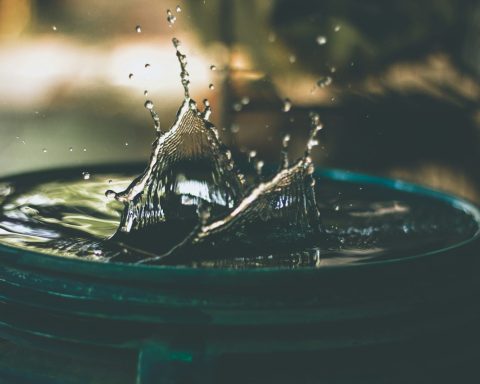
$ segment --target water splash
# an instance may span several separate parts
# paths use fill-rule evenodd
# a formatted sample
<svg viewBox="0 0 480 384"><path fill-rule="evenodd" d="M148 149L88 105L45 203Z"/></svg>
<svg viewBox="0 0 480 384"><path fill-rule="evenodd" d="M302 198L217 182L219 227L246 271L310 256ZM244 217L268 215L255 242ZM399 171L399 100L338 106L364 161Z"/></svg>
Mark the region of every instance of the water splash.
<svg viewBox="0 0 480 384"><path fill-rule="evenodd" d="M156 137L147 169L122 192L107 191L108 196L112 196L127 205L118 231L126 233L137 231L152 225L179 218L186 212L185 207L195 207L202 201L215 205L218 211L233 207L245 194L245 178L237 169L226 148L220 141L218 131L209 121L211 110L208 100L204 100L204 110L200 111L189 93L189 79L186 56L179 51L180 42L174 38L173 42L181 69L181 81L184 88L184 100L177 114L176 120L167 132L160 131L160 120L151 100L145 101L145 108L150 111L156 131Z"/></svg>
<svg viewBox="0 0 480 384"><path fill-rule="evenodd" d="M249 184L232 159L232 154L221 141L217 129L209 121L211 106L206 98L202 112L190 95L190 81L187 58L180 50L181 42L175 37L172 41L180 67L180 77L184 92L184 98L171 129L164 131L160 129L160 120L151 100L146 100L144 106L151 114L156 134L148 167L122 192L107 191L106 195L124 203L125 206L119 227L112 240L128 247L142 246L160 238L161 245L156 240L149 250L156 256L146 258L142 262L175 263L184 258L186 254L198 256L205 247L209 249L230 248L243 249L260 240L274 247L308 237L319 232L320 215L315 199L313 172L314 168L310 155L312 148L317 144L316 135L321 128L318 115L312 114L312 128L303 157L290 165L288 154L289 134L282 139L282 158L279 171L268 179L257 184ZM261 180L264 163L256 158L257 152L252 150L247 156L255 169L257 182ZM291 107L291 100L285 99L283 110L287 112ZM241 106L249 104L250 98L245 97L237 104ZM192 253L185 252L193 247L197 250Z"/></svg>
<svg viewBox="0 0 480 384"><path fill-rule="evenodd" d="M199 223L191 234L165 254L145 259L140 263L176 263L194 255L201 255L208 251L210 258L215 250L235 249L244 251L256 246L259 240L264 247L267 243L272 249L288 246L301 239L303 241L320 233L320 214L315 197L315 179L311 176L314 172L314 166L310 155L312 147L311 143L315 140L318 132L322 127L317 114L311 114L312 127L304 155L288 168L288 157L281 166L281 170L268 180L253 187L238 205L226 215L217 219L211 217L209 206L199 205L198 209Z"/></svg>

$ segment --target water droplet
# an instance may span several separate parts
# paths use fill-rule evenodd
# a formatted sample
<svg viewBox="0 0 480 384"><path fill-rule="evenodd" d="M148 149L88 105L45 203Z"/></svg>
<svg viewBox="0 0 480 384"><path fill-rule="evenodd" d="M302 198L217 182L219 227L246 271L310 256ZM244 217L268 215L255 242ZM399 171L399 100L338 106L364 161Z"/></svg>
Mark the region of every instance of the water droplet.
<svg viewBox="0 0 480 384"><path fill-rule="evenodd" d="M214 90L215 88L213 84L209 84L209 88L210 90Z"/></svg>
<svg viewBox="0 0 480 384"><path fill-rule="evenodd" d="M214 65L211 65L210 68L211 71L216 71L217 69L218 68Z"/></svg>
<svg viewBox="0 0 480 384"><path fill-rule="evenodd" d="M317 81L317 85L322 88L324 88L328 86L332 83L332 78L329 76L324 76Z"/></svg>
<svg viewBox="0 0 480 384"><path fill-rule="evenodd" d="M109 178L108 183L111 184L113 180L111 178L110 180Z"/></svg>
<svg viewBox="0 0 480 384"><path fill-rule="evenodd" d="M105 193L105 196L110 199L112 199L116 197L116 193L115 192L111 190L107 190ZM109 183L111 183L111 180L109 180Z"/></svg>
<svg viewBox="0 0 480 384"><path fill-rule="evenodd" d="M69 147L68 151L69 150L71 152L73 152L73 147Z"/></svg>
<svg viewBox="0 0 480 384"><path fill-rule="evenodd" d="M53 31L57 31L57 27L54 25L53 24L52 29Z"/></svg>
<svg viewBox="0 0 480 384"><path fill-rule="evenodd" d="M87 150L87 148L83 148L83 152L86 152Z"/></svg>
<svg viewBox="0 0 480 384"><path fill-rule="evenodd" d="M43 148L42 151L43 153L47 153L48 152L47 148Z"/></svg>
<svg viewBox="0 0 480 384"><path fill-rule="evenodd" d="M336 67L332 66L331 68L330 66L330 71L331 73L335 73L336 71Z"/></svg>
<svg viewBox="0 0 480 384"><path fill-rule="evenodd" d="M174 38L173 36L172 41L173 44L176 49L180 47L181 43L180 40L175 37Z"/></svg>
<svg viewBox="0 0 480 384"><path fill-rule="evenodd" d="M151 67L152 66L148 63L147 63L143 66L147 69Z"/></svg>
<svg viewBox="0 0 480 384"><path fill-rule="evenodd" d="M256 157L257 153L255 150L251 150L248 155L249 158L252 159Z"/></svg>
<svg viewBox="0 0 480 384"><path fill-rule="evenodd" d="M132 74L131 72L128 76L129 79L132 79L134 76L133 72Z"/></svg>
<svg viewBox="0 0 480 384"><path fill-rule="evenodd" d="M141 33L142 31L141 27L142 26L138 25L135 27L135 31L138 33Z"/></svg>
<svg viewBox="0 0 480 384"><path fill-rule="evenodd" d="M307 144L307 148L310 150L314 147L318 145L319 143L317 139L310 139Z"/></svg>
<svg viewBox="0 0 480 384"><path fill-rule="evenodd" d="M149 110L152 110L154 106L153 102L150 100L146 100L144 104L144 107Z"/></svg>
<svg viewBox="0 0 480 384"><path fill-rule="evenodd" d="M258 161L257 161L255 165L256 171L258 175L261 175L264 165L264 161L260 160Z"/></svg>
<svg viewBox="0 0 480 384"><path fill-rule="evenodd" d="M248 105L250 102L250 98L248 97L244 97L241 99L241 103L244 105Z"/></svg>
<svg viewBox="0 0 480 384"><path fill-rule="evenodd" d="M283 112L288 112L290 111L292 107L292 103L290 99L285 97L282 109Z"/></svg>
<svg viewBox="0 0 480 384"><path fill-rule="evenodd" d="M129 145L129 143L127 142L125 142L125 146L128 147Z"/></svg>
<svg viewBox="0 0 480 384"><path fill-rule="evenodd" d="M91 175L90 174L89 172L82 172L83 179L85 180L89 180Z"/></svg>
<svg viewBox="0 0 480 384"><path fill-rule="evenodd" d="M167 11L167 22L168 22L170 27L174 24L176 20L176 16L174 15L173 14L169 8Z"/></svg>
<svg viewBox="0 0 480 384"><path fill-rule="evenodd" d="M318 45L325 45L327 42L327 38L324 36L317 36L316 41Z"/></svg>
<svg viewBox="0 0 480 384"><path fill-rule="evenodd" d="M95 251L94 249L94 255L97 256L101 256L102 254L102 250L100 250L96 249Z"/></svg>
<svg viewBox="0 0 480 384"><path fill-rule="evenodd" d="M233 104L233 107L234 111L239 112L242 110L242 104L238 102L237 102Z"/></svg>
<svg viewBox="0 0 480 384"><path fill-rule="evenodd" d="M289 58L289 62L292 64L296 62L296 60L297 60L295 55L290 55Z"/></svg>
<svg viewBox="0 0 480 384"><path fill-rule="evenodd" d="M144 94L143 92L144 96L148 96L148 90L144 90Z"/></svg>
<svg viewBox="0 0 480 384"><path fill-rule="evenodd" d="M240 126L237 124L235 123L231 125L230 130L233 133L238 133L240 129Z"/></svg>
<svg viewBox="0 0 480 384"><path fill-rule="evenodd" d="M340 206L338 205L337 204L334 208L335 211L339 211L340 210Z"/></svg>
<svg viewBox="0 0 480 384"><path fill-rule="evenodd" d="M282 139L282 146L283 148L287 148L291 139L291 135L289 134L285 134L283 138Z"/></svg>
<svg viewBox="0 0 480 384"><path fill-rule="evenodd" d="M336 25L334 28L334 32L336 32L340 31L341 27L341 25Z"/></svg>
<svg viewBox="0 0 480 384"><path fill-rule="evenodd" d="M176 12L179 13L182 11L180 5L177 5L176 8Z"/></svg>
<svg viewBox="0 0 480 384"><path fill-rule="evenodd" d="M272 43L276 41L276 34L274 32L270 32L268 36L268 40L271 44Z"/></svg>

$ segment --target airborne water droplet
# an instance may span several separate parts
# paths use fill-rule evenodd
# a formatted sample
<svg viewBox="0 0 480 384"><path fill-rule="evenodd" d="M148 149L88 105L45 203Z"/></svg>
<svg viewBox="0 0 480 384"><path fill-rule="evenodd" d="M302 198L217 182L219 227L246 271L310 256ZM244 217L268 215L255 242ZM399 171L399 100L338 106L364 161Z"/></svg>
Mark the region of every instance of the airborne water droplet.
<svg viewBox="0 0 480 384"><path fill-rule="evenodd" d="M176 49L180 47L181 43L180 40L175 37L174 38L173 36L172 41L173 44Z"/></svg>
<svg viewBox="0 0 480 384"><path fill-rule="evenodd" d="M151 67L152 66L148 63L147 63L143 66L147 69Z"/></svg>
<svg viewBox="0 0 480 384"><path fill-rule="evenodd" d="M144 96L148 96L148 90L144 90Z"/></svg>
<svg viewBox="0 0 480 384"><path fill-rule="evenodd" d="M292 64L296 62L296 60L297 60L295 55L290 55L289 58L289 62Z"/></svg>
<svg viewBox="0 0 480 384"><path fill-rule="evenodd" d="M134 76L133 72L132 74L131 72L128 76L129 79L132 79Z"/></svg>
<svg viewBox="0 0 480 384"><path fill-rule="evenodd" d="M258 175L261 175L264 165L264 161L260 160L258 161L257 161L255 165L256 171Z"/></svg>
<svg viewBox="0 0 480 384"><path fill-rule="evenodd" d="M90 174L89 172L82 172L83 179L85 180L89 180L91 175Z"/></svg>
<svg viewBox="0 0 480 384"><path fill-rule="evenodd" d="M322 88L324 88L328 86L332 83L332 78L330 76L327 76L323 77L317 81L317 85Z"/></svg>
<svg viewBox="0 0 480 384"><path fill-rule="evenodd" d="M334 32L336 32L340 31L341 27L340 25L336 25L334 28Z"/></svg>
<svg viewBox="0 0 480 384"><path fill-rule="evenodd" d="M174 15L173 14L169 8L167 11L167 20L169 24L170 27L174 24L176 20L176 16Z"/></svg>
<svg viewBox="0 0 480 384"><path fill-rule="evenodd" d="M282 153L283 161L279 172L270 179L251 178L262 182L257 185L249 185L249 180L236 168L231 154L220 140L217 129L207 120L211 112L208 101L204 100L205 110L200 110L189 94L189 75L187 69L187 57L178 49L179 41L174 38L173 42L181 69L181 79L185 92L185 98L170 129L161 132L156 122L157 133L148 169L123 191L117 193L108 191L106 196L113 196L125 205L121 223L115 237L119 240L136 242L136 235L148 228L156 231L155 226L161 229L178 219L188 219L185 223L185 239L180 243L172 243L173 249L168 240L154 251L158 256L141 262L172 261L188 247L215 245L227 238L242 242L259 223L265 231L262 241L277 229L271 229L270 216L280 225L287 224L289 233L293 223L305 237L317 232L319 212L316 205L311 175L314 169L309 152L289 167L287 152L290 135L284 135L282 142L283 148ZM257 174L261 174L264 163L257 159L257 151L253 150L246 152ZM190 165L204 167L200 169L205 175L205 180L201 173L195 174L194 184L184 172ZM232 108L239 111L250 102L250 98L245 96L235 100ZM151 114L154 121L159 120L151 100L146 100L144 106ZM292 101L286 97L281 110L288 112L292 107ZM231 124L231 132L238 132L238 124ZM174 17L168 9L169 22L173 25ZM289 62L296 62L296 56L290 55ZM203 189L196 191L195 184L201 184ZM190 217L193 212L196 205L197 217ZM217 66L211 65L210 70L215 71ZM210 218L210 208L215 215ZM198 220L194 228L193 218ZM188 227L192 221L192 233ZM310 141L315 140L312 132ZM295 217L290 216L295 211Z"/></svg>
<svg viewBox="0 0 480 384"><path fill-rule="evenodd" d="M116 197L116 193L115 192L111 190L108 190L105 192L105 196L110 199L112 199ZM113 180L109 180L109 183L113 182L111 181Z"/></svg>
<svg viewBox="0 0 480 384"><path fill-rule="evenodd" d="M213 84L209 84L209 88L210 90L214 90L215 88Z"/></svg>
<svg viewBox="0 0 480 384"><path fill-rule="evenodd" d="M53 24L52 29L53 31L57 31L57 27L54 25Z"/></svg>
<svg viewBox="0 0 480 384"><path fill-rule="evenodd" d="M48 152L47 148L43 148L42 151L43 153L47 153Z"/></svg>
<svg viewBox="0 0 480 384"><path fill-rule="evenodd" d="M176 7L176 12L179 13L182 11L180 6L178 4Z"/></svg>
<svg viewBox="0 0 480 384"><path fill-rule="evenodd" d="M318 145L319 144L318 140L314 139L310 139L307 144L307 148L310 150L314 147Z"/></svg>
<svg viewBox="0 0 480 384"><path fill-rule="evenodd" d="M142 31L141 26L139 25L137 25L135 29L137 33L141 33Z"/></svg>
<svg viewBox="0 0 480 384"><path fill-rule="evenodd" d="M146 100L145 104L144 102L144 107L149 110L152 110L154 106L153 102L150 100Z"/></svg>
<svg viewBox="0 0 480 384"><path fill-rule="evenodd" d="M283 112L288 112L290 111L292 107L292 103L290 99L289 98L285 98L284 101L283 106L282 108Z"/></svg>
<svg viewBox="0 0 480 384"><path fill-rule="evenodd" d="M73 147L69 147L69 151L72 152L73 152Z"/></svg>
<svg viewBox="0 0 480 384"><path fill-rule="evenodd" d="M325 45L327 42L327 38L324 36L318 36L316 39L317 44L320 45Z"/></svg>

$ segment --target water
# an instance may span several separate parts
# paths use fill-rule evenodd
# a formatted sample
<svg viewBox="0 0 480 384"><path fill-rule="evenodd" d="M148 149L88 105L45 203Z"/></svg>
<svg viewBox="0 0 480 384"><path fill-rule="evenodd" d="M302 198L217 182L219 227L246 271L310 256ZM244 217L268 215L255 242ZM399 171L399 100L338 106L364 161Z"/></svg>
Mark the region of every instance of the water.
<svg viewBox="0 0 480 384"><path fill-rule="evenodd" d="M320 267L329 265L356 264L368 261L405 257L455 244L471 237L479 229L476 220L470 214L447 203L367 184L340 182L322 178L315 189L315 196L321 215L322 231L312 238L289 243L288 237L293 235L289 229L282 230L271 242L280 241L275 248L263 242L263 233L252 228L247 239L237 239L235 248L225 241L216 248L200 247L189 258L183 257L177 264L201 267L219 267L248 268L274 266L289 268L304 267ZM124 172L91 168L89 180L83 180L81 170L67 170L55 173L15 178L0 184L0 243L21 248L64 257L71 257L104 262L132 262L153 256L147 243L144 250L114 240L104 241L116 233L123 210L123 204L104 195L106 188L124 189L138 172L139 166L123 166ZM165 232L156 234L154 245L172 233ZM273 175L274 169L264 171Z"/></svg>
<svg viewBox="0 0 480 384"><path fill-rule="evenodd" d="M230 150L222 143L218 131L209 120L212 111L209 101L205 98L202 110L191 97L187 58L181 51L181 42L176 38L172 38L179 65L184 98L170 129L162 129L153 101L146 100L144 106L151 116L156 135L148 165L139 176L81 171L80 181L62 174L56 178L32 182L14 180L0 186L0 241L7 244L66 257L77 257L100 261L107 261L191 265L201 267L257 267L268 266L287 267L332 265L357 262L395 255L409 255L461 241L476 231L475 221L467 214L441 203L428 202L396 192L366 194L376 189L369 186L352 187L346 184L321 181L321 187L316 186L311 152L318 144L317 134L323 127L317 114L312 112L310 133L303 156L292 162L288 155L289 135L282 137L281 162L277 168L264 173L264 163L253 148L248 154L249 166L242 168L236 165ZM238 111L251 102L245 95L233 108ZM285 98L282 110L288 113L292 107L292 100ZM167 18L170 27L176 22L176 16L168 9ZM332 80L327 76L317 84L328 87Z"/></svg>
<svg viewBox="0 0 480 384"><path fill-rule="evenodd" d="M318 45L325 45L327 42L327 38L324 36L320 36L322 35L318 36L317 35L316 41Z"/></svg>

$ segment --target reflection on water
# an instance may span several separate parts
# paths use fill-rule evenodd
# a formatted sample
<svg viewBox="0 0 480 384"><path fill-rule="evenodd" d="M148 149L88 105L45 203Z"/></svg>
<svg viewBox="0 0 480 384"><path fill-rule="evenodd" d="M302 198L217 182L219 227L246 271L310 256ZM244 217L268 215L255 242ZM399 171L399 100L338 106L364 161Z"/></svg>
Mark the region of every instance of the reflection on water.
<svg viewBox="0 0 480 384"><path fill-rule="evenodd" d="M268 242L264 232L251 233L245 242L240 241L226 253L221 243L208 248L208 253L197 249L184 264L200 267L220 267L243 268L273 266L293 268L305 266L317 267L356 263L387 258L405 257L455 244L471 237L478 231L478 219L461 207L455 208L444 202L431 200L364 184L352 184L322 179L316 193L317 202L322 215L322 233L310 241L291 241L292 232L286 231L280 232ZM134 174L94 173L89 180L72 179L70 171L63 175L36 184L12 180L9 194L4 193L0 218L0 243L65 257L77 257L98 261L132 262L152 255L148 249L138 249L111 241L104 241L115 233L121 216L122 204L105 198L104 191L108 188L122 189L126 187ZM168 235L160 231L156 238L157 243L168 240Z"/></svg>

